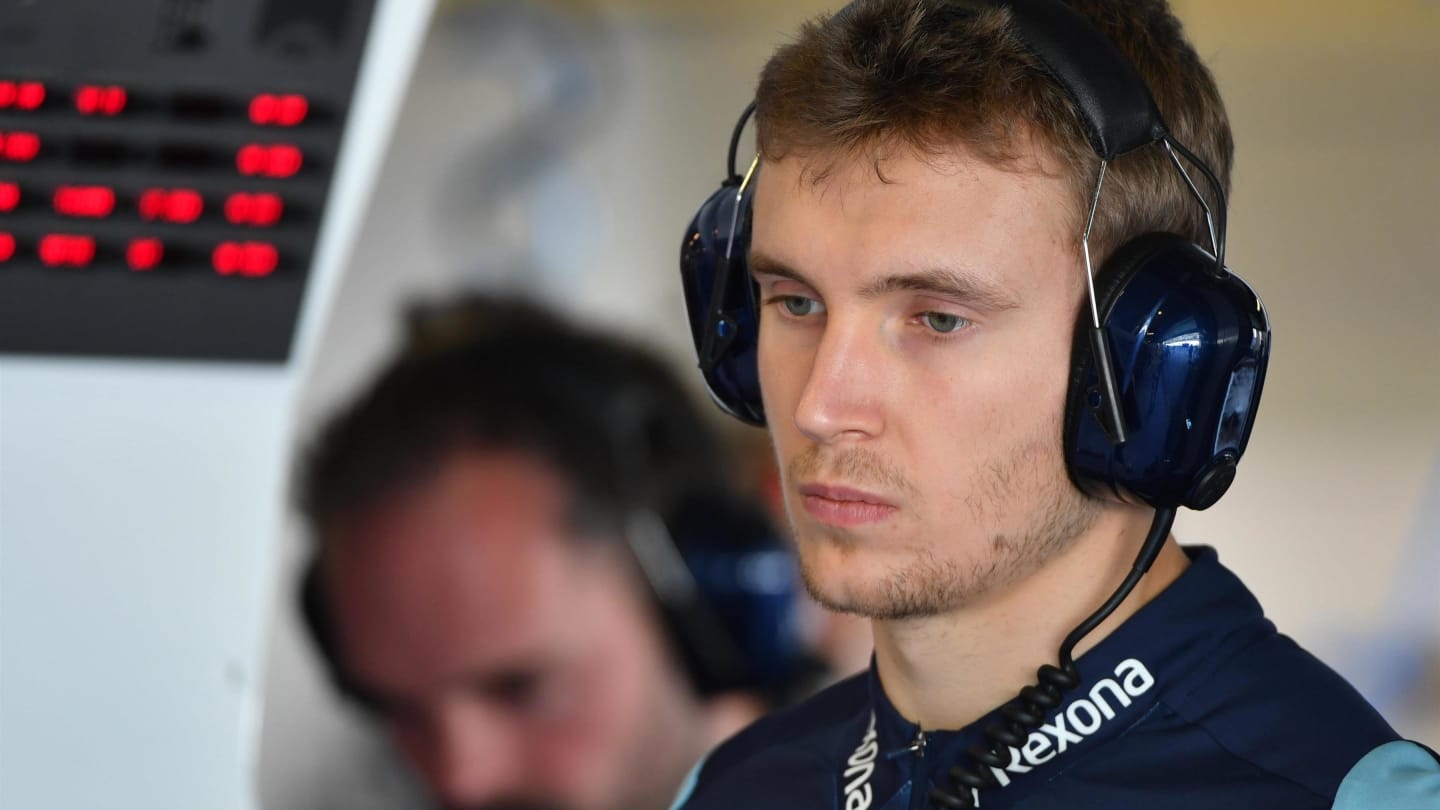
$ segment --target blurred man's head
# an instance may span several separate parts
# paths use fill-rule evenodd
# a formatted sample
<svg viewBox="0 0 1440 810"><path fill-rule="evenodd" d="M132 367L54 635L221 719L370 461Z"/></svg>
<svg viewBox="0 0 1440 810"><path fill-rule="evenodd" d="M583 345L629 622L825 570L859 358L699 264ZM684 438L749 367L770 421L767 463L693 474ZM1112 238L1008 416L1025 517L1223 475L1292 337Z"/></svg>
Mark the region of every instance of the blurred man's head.
<svg viewBox="0 0 1440 810"><path fill-rule="evenodd" d="M563 808L567 810L641 810L664 807L685 771L706 747L714 703L701 700L661 627L651 584L641 575L633 546L635 516L664 514L697 492L724 491L723 465L704 424L671 374L647 355L523 305L491 302L476 309L458 336L421 335L417 352L399 361L322 435L303 470L302 505L320 550L307 587L307 609L340 685L371 711L440 802L455 808Z"/></svg>

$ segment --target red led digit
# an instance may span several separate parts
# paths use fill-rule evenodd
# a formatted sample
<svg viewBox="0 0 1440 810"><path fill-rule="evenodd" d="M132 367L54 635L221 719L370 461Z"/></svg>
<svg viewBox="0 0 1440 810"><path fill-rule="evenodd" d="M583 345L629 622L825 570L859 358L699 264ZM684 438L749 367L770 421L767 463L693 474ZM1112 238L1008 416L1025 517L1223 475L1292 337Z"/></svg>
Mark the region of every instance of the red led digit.
<svg viewBox="0 0 1440 810"><path fill-rule="evenodd" d="M107 187L94 187L88 191L87 207L92 212L91 216L102 217L108 216L113 212L115 204L115 195L113 190Z"/></svg>
<svg viewBox="0 0 1440 810"><path fill-rule="evenodd" d="M237 153L236 163L238 171L243 175L252 176L266 172L270 162L270 153L265 147L257 144L249 144L241 148Z"/></svg>
<svg viewBox="0 0 1440 810"><path fill-rule="evenodd" d="M18 94L18 86L16 82L10 81L0 81L0 109L12 107L16 102Z"/></svg>
<svg viewBox="0 0 1440 810"><path fill-rule="evenodd" d="M140 196L138 202L138 208L141 218L148 220L159 219L166 211L168 195L164 190L151 188L144 191Z"/></svg>
<svg viewBox="0 0 1440 810"><path fill-rule="evenodd" d="M279 221L283 213L283 202L278 195L270 193L261 193L253 196L250 223L257 226L268 226L273 225Z"/></svg>
<svg viewBox="0 0 1440 810"><path fill-rule="evenodd" d="M249 107L249 117L252 123L259 125L267 125L275 122L278 111L279 100L276 96L267 93L258 95L253 98Z"/></svg>
<svg viewBox="0 0 1440 810"><path fill-rule="evenodd" d="M54 196L54 207L57 212L65 216L82 217L107 217L114 211L115 197L113 190L107 187L95 186L83 187L61 186L56 189Z"/></svg>
<svg viewBox="0 0 1440 810"><path fill-rule="evenodd" d="M50 267L56 267L65 263L69 255L68 238L60 235L53 234L42 237L39 243L38 254L43 264Z"/></svg>
<svg viewBox="0 0 1440 810"><path fill-rule="evenodd" d="M276 145L269 148L268 166L265 173L268 177L283 178L294 176L300 169L303 161L302 154L299 148L291 145Z"/></svg>
<svg viewBox="0 0 1440 810"><path fill-rule="evenodd" d="M53 198L54 209L62 215L74 215L79 206L78 201L77 188L62 186L56 189Z"/></svg>
<svg viewBox="0 0 1440 810"><path fill-rule="evenodd" d="M296 94L290 94L279 97L274 122L281 126L294 126L304 121L308 113L308 101L304 96Z"/></svg>
<svg viewBox="0 0 1440 810"><path fill-rule="evenodd" d="M114 116L122 112L128 103L128 93L124 88L116 86L83 85L76 90L74 100L77 111L85 115L100 115Z"/></svg>
<svg viewBox="0 0 1440 810"><path fill-rule="evenodd" d="M123 111L128 101L127 91L123 88L115 86L104 88L99 105L99 111L106 115L114 116Z"/></svg>
<svg viewBox="0 0 1440 810"><path fill-rule="evenodd" d="M203 199L198 192L186 189L177 189L169 192L165 204L163 216L167 221L184 224L192 223L203 213Z"/></svg>
<svg viewBox="0 0 1440 810"><path fill-rule="evenodd" d="M95 257L95 242L93 237L58 234L45 235L40 241L38 253L43 264L51 267L88 265Z"/></svg>
<svg viewBox="0 0 1440 810"><path fill-rule="evenodd" d="M77 89L75 96L75 105L78 112L85 115L91 115L100 111L104 98L104 89L91 85L84 85Z"/></svg>
<svg viewBox="0 0 1440 810"><path fill-rule="evenodd" d="M240 245L234 242L224 242L217 246L212 255L212 263L215 270L223 275L233 275L242 269L244 258L244 252Z"/></svg>
<svg viewBox="0 0 1440 810"><path fill-rule="evenodd" d="M303 157L299 148L292 145L274 145L248 144L237 150L236 165L239 172L244 175L251 176L260 175L277 178L291 177L299 171L303 162Z"/></svg>
<svg viewBox="0 0 1440 810"><path fill-rule="evenodd" d="M28 132L11 132L3 136L0 147L0 152L5 159L18 162L27 162L34 159L38 155L40 148L40 140L36 134Z"/></svg>
<svg viewBox="0 0 1440 810"><path fill-rule="evenodd" d="M115 195L113 190L107 187L97 186L86 189L83 199L82 204L88 216L99 217L107 217L113 212L115 203Z"/></svg>
<svg viewBox="0 0 1440 810"><path fill-rule="evenodd" d="M295 126L304 121L308 114L308 101L305 96L297 94L278 95L266 93L255 96L251 101L248 111L251 122L257 125Z"/></svg>
<svg viewBox="0 0 1440 810"><path fill-rule="evenodd" d="M267 276L275 270L278 264L278 253L275 247L267 243L255 242L247 242L242 244L241 273L249 277L260 277Z"/></svg>
<svg viewBox="0 0 1440 810"><path fill-rule="evenodd" d="M163 242L157 238L137 238L130 241L126 253L126 262L133 271L148 271L158 266L163 257Z"/></svg>
<svg viewBox="0 0 1440 810"><path fill-rule="evenodd" d="M143 191L138 200L138 209L141 217L146 220L162 220L175 223L188 224L195 221L202 215L204 207L203 197L199 192L189 189L177 189L169 190L152 188Z"/></svg>
<svg viewBox="0 0 1440 810"><path fill-rule="evenodd" d="M21 192L18 184L11 182L0 182L0 212L6 213L14 211L19 205L21 198Z"/></svg>
<svg viewBox="0 0 1440 810"><path fill-rule="evenodd" d="M95 241L93 237L85 236L71 236L67 245L68 253L68 263L74 266L82 266L87 265L93 261L95 254Z"/></svg>
<svg viewBox="0 0 1440 810"><path fill-rule="evenodd" d="M7 262L15 255L16 243L13 235L8 233L0 233L0 262Z"/></svg>
<svg viewBox="0 0 1440 810"><path fill-rule="evenodd" d="M237 225L249 224L252 218L254 205L252 195L242 192L237 192L230 195L225 202L224 214L228 222Z"/></svg>
<svg viewBox="0 0 1440 810"><path fill-rule="evenodd" d="M43 105L46 93L42 82L21 82L17 88L15 106L22 110L34 110Z"/></svg>
<svg viewBox="0 0 1440 810"><path fill-rule="evenodd" d="M225 204L225 218L233 225L269 226L278 222L283 213L283 202L278 195L270 193L259 193L253 194L242 192L235 192L228 197Z"/></svg>

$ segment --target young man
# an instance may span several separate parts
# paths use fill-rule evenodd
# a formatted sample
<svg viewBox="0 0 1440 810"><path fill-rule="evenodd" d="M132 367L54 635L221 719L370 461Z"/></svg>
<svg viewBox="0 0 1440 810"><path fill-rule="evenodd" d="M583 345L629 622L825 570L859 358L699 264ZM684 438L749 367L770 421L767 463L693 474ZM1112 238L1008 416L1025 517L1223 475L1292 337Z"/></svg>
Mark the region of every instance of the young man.
<svg viewBox="0 0 1440 810"><path fill-rule="evenodd" d="M1199 181L1215 222L1172 162L1170 139L1107 154L1127 112L1145 107L1111 99L1104 55L1079 30L1088 24L1141 75L1179 151L1184 144L1227 187L1233 144L1218 90L1163 0L976 2L862 0L807 25L764 66L755 101L758 145L750 228L729 239L724 228L747 214L701 211L684 260L748 270L756 287L759 403L744 401L745 370L725 367L746 345L744 313L691 284L691 318L711 389L733 414L769 423L807 587L826 607L871 618L876 642L872 670L790 711L763 720L705 758L680 805L687 810L983 808L1328 808L1347 769L1395 733L1344 681L1277 631L1239 580L1205 547L1181 547L1167 534L1174 506L1213 503L1232 475L1262 380L1269 329L1257 300L1232 309L1255 322L1212 343L1205 317L1153 336L1187 299L1161 289L1136 332L1137 353L1111 357L1119 383L1107 393L1089 328L1108 314L1111 289L1088 290L1089 259L1097 269L1122 245L1157 231L1160 245L1192 241L1223 257L1223 198ZM1258 349L1223 378L1198 381L1227 403L1207 435L1227 447L1177 495L1098 484L1072 437L1104 425L1108 448L1144 445L1147 427L1196 391L1186 377L1161 377L1155 400L1137 401L1138 372L1153 355L1166 363L1252 342ZM1196 259L1206 289L1244 290L1198 248L1174 248ZM1078 628L1114 594L1123 597L1089 633ZM1162 477L1187 459L1165 456L1148 475ZM1154 560L1135 564L1143 544Z"/></svg>
<svg viewBox="0 0 1440 810"><path fill-rule="evenodd" d="M478 299L417 321L411 349L324 430L301 471L301 502L318 551L302 588L305 613L338 688L377 720L440 806L468 810L661 810L699 753L750 721L806 671L795 628L785 623L798 591L791 552L756 506L730 492L716 442L682 388L660 363L644 352L516 301Z"/></svg>

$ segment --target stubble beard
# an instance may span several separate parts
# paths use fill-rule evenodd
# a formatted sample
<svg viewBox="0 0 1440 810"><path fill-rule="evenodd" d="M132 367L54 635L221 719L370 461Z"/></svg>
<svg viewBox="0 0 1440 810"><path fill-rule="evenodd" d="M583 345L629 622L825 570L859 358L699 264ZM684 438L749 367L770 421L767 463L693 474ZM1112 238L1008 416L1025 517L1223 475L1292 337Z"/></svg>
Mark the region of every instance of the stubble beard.
<svg viewBox="0 0 1440 810"><path fill-rule="evenodd" d="M915 538L925 545L913 558L842 592L816 566L814 545L829 544L843 556L851 556L863 539L842 529L812 524L801 526L791 511L791 523L795 528L803 581L812 598L828 610L881 620L902 620L933 616L958 610L1027 577L1067 549L1095 523L1100 511L1099 502L1076 488L1066 475L1055 439L1027 441L1003 459L978 469L971 492L963 499L967 515L953 515L953 525L961 532L968 517L972 526L989 526L1015 492L1036 492L1023 526L1009 532L990 530L984 540L985 550L964 560L938 556L935 549L946 542L944 526L931 525L925 530L931 537ZM883 483L915 493L904 476L871 450L852 448L822 460L818 448L812 447L787 465L791 482L821 469L843 471L847 481Z"/></svg>

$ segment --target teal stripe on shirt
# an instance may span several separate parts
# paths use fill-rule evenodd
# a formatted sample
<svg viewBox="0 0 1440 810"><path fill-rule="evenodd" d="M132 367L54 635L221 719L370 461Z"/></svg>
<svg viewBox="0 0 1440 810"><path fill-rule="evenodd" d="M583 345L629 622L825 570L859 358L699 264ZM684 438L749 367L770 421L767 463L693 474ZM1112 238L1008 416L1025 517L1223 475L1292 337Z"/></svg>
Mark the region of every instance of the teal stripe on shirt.
<svg viewBox="0 0 1440 810"><path fill-rule="evenodd" d="M691 770L682 784L669 810L681 810L691 797L698 782L698 778L708 756L701 758Z"/></svg>
<svg viewBox="0 0 1440 810"><path fill-rule="evenodd" d="M1354 766L1344 779L1337 793L1333 810L1433 810L1440 807L1440 761L1420 745L1406 741L1393 741L1373 749Z"/></svg>

